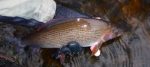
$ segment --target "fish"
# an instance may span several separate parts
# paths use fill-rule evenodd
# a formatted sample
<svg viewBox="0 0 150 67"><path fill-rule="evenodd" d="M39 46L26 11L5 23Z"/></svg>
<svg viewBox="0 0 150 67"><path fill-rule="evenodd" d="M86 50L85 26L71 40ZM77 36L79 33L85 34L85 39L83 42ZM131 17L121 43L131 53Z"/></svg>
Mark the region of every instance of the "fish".
<svg viewBox="0 0 150 67"><path fill-rule="evenodd" d="M33 33L29 36L26 38L27 42L33 45L40 46L38 47L45 48L60 48L66 45L68 42L75 41L79 43L81 47L90 47L91 50L93 55L98 53L95 52L100 52L99 49L102 45L102 43L106 42L107 41L116 37L120 36L118 29L117 29L108 23L108 22L101 19L82 18L73 18L71 19L67 19L59 21L53 22L48 23L50 24L45 24L45 26L43 26L43 28Z"/></svg>

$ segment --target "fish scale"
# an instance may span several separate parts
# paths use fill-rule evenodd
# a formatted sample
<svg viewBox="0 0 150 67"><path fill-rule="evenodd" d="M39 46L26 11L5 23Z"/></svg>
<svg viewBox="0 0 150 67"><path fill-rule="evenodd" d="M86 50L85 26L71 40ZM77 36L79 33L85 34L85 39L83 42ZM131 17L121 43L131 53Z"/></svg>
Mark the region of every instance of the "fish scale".
<svg viewBox="0 0 150 67"><path fill-rule="evenodd" d="M113 33L112 27L102 20L91 19L81 18L77 18L73 19L66 20L59 22L57 20L56 24L50 26L48 25L42 29L30 35L33 35L29 37L28 36L26 40L32 44L37 45L43 48L61 48L61 47L66 45L68 42L75 41L79 43L82 47L88 47L95 43L96 42L101 40L100 38L105 34L109 33Z"/></svg>

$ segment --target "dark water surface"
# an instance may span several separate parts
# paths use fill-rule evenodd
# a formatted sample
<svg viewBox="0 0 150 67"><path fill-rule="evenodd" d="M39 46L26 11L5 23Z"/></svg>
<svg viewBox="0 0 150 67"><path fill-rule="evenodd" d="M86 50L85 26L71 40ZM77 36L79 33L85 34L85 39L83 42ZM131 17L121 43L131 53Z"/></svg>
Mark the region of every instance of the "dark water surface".
<svg viewBox="0 0 150 67"><path fill-rule="evenodd" d="M150 8L148 7L150 3L148 0L142 0L144 1L138 0L131 0L131 2L127 0L116 0L112 1L108 0L101 0L101 5L99 5L98 1L95 5L96 0L85 1L83 0L77 1L67 0L66 2L60 2L64 0L55 0L62 4L63 3L63 5L68 6L75 8L76 7L78 12L79 11L84 12L92 16L101 16L106 15L108 11L112 11L107 15L110 20L117 27L123 30L125 32L119 37L104 43L101 49L101 55L98 57L92 57L89 48L83 48L83 52L79 56L69 57L66 58L65 63L61 64L60 63L59 59L54 59L56 58L52 57L55 52L57 52L57 49L42 49L35 47L24 47L25 44L23 43L21 39L29 33L30 33L34 30L25 28L25 27L2 23L0 21L0 56L2 55L6 56L13 57L14 61L13 63L8 62L6 62L12 60L7 57L5 57L9 59L6 61L4 61L0 59L0 67L51 67L150 67L150 52L149 54L150 48L150 13L149 15ZM94 7L97 7L91 9L90 5L95 4ZM114 11L108 8L110 8L114 7L116 8L112 8L117 11ZM136 4L140 1L142 4ZM118 5L116 6L115 7L116 2L120 2L116 4ZM121 11L124 7L125 11ZM66 14L60 13L64 16ZM97 9L98 6L98 8L102 7L101 9ZM69 14L72 18L72 13L71 15ZM83 3L84 4L86 5L84 7ZM138 6L142 6L142 8L140 7ZM58 17L61 18L61 17L62 16ZM77 15L79 14L74 14Z"/></svg>

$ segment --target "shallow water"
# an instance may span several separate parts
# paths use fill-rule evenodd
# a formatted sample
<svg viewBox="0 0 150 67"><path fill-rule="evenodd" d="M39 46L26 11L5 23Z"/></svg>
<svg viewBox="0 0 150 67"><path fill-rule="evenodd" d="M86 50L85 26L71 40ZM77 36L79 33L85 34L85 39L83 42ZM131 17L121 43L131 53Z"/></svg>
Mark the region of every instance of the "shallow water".
<svg viewBox="0 0 150 67"><path fill-rule="evenodd" d="M111 18L115 20L113 21L119 21L117 22L111 22L118 27L125 31L124 32L123 35L119 37L104 43L101 49L101 55L98 57L92 57L89 48L83 48L83 51L81 55L72 57L67 57L65 61L67 61L61 65L59 60L52 57L52 55L58 50L56 49L41 49L34 47L28 47L30 48L25 47L21 47L21 48L16 45L18 43L14 43L11 39L13 39L16 41L17 38L20 43L20 38L25 36L26 34L23 33L29 33L32 31L29 31L21 27L15 27L15 25L10 25L0 24L0 52L7 55L14 57L17 61L17 62L11 64L17 65L16 64L22 65L20 66L25 67L150 67L150 52L149 54L150 46L150 16L149 18L150 14L146 14L149 16L141 15L136 15L139 13L135 13L135 14L129 11L129 15L130 14L133 16L129 16L125 14L119 14L117 12L113 13L113 15L109 14L111 15L108 16L113 17L115 16L116 18ZM108 6L110 9L113 4L113 0L111 3L110 1L107 5L112 4L109 6ZM12 66L8 64L11 62L4 62L6 63L3 63L9 67ZM102 14L101 14L93 13L93 15L104 15ZM86 12L92 15L92 13L89 11ZM146 5L145 7L149 12L149 7L148 9ZM122 19L122 17L123 15L127 16ZM2 65L0 60L0 66L4 65L3 64ZM120 9L120 7L116 7L117 10L117 8ZM118 18L121 19L121 20L122 21L118 20ZM123 19L126 22L122 22ZM124 0L120 0L118 1L122 1ZM145 0L143 1L147 1L149 0ZM107 3L107 1L104 2ZM80 7L78 6L77 6L75 7ZM118 10L119 13L120 10ZM141 11L144 12L144 11L145 10ZM117 17L115 15L117 14ZM142 21L141 19L142 16ZM17 33L16 31L17 28ZM138 1L140 0L136 0ZM8 36L8 40L7 38Z"/></svg>

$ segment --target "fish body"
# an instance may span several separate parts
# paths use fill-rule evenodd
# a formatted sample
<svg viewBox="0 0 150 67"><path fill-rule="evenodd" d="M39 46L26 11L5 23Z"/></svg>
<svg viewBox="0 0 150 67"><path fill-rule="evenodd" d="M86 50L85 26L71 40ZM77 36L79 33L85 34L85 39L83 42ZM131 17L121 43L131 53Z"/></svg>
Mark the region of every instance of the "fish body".
<svg viewBox="0 0 150 67"><path fill-rule="evenodd" d="M28 42L32 44L37 45L43 48L60 48L64 46L69 42L74 41L78 42L82 47L89 47L96 43L101 43L102 41L102 36L103 38L105 34L109 34L109 33L114 35L113 29L109 24L102 20L91 19L83 18L74 18L76 19L63 20L65 21L58 22L58 21L53 23L55 24L49 23L51 24L46 24L46 26L38 31L32 34L31 36L27 37Z"/></svg>

